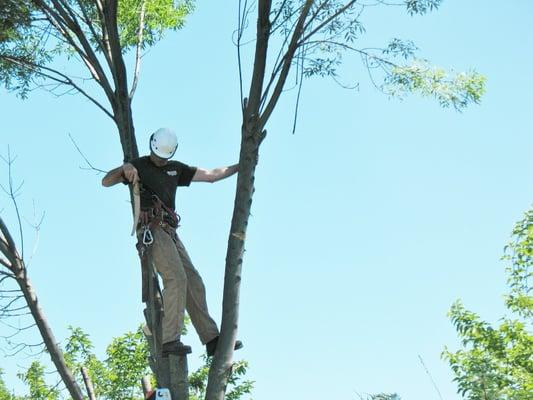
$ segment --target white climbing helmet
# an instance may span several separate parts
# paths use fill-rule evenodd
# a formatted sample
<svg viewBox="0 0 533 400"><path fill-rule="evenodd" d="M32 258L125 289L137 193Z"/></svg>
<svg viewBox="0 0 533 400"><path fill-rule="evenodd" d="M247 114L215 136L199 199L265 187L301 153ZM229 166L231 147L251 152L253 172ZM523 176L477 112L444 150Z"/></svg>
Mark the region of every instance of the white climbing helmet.
<svg viewBox="0 0 533 400"><path fill-rule="evenodd" d="M177 138L176 134L171 129L165 128L160 128L151 135L150 140L150 150L156 155L161 158L166 159L170 159L174 154L176 150L178 145Z"/></svg>

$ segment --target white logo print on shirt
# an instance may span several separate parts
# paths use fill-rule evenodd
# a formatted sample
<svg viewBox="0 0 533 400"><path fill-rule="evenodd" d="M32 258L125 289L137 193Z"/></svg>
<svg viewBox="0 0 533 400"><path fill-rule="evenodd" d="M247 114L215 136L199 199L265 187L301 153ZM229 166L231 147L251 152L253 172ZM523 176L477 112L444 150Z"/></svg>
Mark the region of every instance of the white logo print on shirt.
<svg viewBox="0 0 533 400"><path fill-rule="evenodd" d="M173 170L169 171L167 171L167 174L170 176L175 176L177 175L177 171Z"/></svg>

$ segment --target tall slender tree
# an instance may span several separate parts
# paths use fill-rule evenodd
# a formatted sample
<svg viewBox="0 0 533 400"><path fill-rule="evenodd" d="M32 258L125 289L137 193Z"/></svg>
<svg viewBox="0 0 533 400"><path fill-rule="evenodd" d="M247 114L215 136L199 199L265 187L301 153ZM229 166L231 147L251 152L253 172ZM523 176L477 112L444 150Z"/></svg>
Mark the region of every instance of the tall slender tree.
<svg viewBox="0 0 533 400"><path fill-rule="evenodd" d="M305 77L318 76L335 76L344 55L359 55L375 81L382 80L378 87L385 92L394 95L416 92L426 96L433 96L444 106L452 106L459 110L471 103L478 103L484 90L484 77L474 72L451 75L416 58L416 47L412 42L395 39L381 49L357 48L357 39L364 30L363 15L369 4L355 0L346 1L330 0L304 0L300 1L282 0L258 0L257 2L239 1L239 17L237 31L237 45L240 76L242 118L239 172L227 252L223 300L223 310L220 341L220 350L216 353L210 372L206 399L211 400L222 400L231 367L233 344L237 336L241 273L246 235L254 191L255 171L257 164L260 146L266 135L266 125L276 107L291 73L299 84L300 90ZM246 98L242 72L241 42L253 7L257 10L257 21L255 31L255 50ZM409 0L395 3L404 5L410 14L423 14L438 7L441 0ZM376 1L383 5L393 5L393 2Z"/></svg>

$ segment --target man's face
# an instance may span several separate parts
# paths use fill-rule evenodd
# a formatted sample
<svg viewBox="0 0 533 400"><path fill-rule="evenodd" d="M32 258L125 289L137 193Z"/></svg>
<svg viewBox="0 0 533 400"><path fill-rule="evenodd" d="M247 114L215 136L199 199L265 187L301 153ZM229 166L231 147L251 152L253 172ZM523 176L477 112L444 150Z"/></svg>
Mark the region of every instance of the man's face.
<svg viewBox="0 0 533 400"><path fill-rule="evenodd" d="M151 152L150 157L151 161L157 166L163 166L167 164L168 160L157 156L155 153Z"/></svg>

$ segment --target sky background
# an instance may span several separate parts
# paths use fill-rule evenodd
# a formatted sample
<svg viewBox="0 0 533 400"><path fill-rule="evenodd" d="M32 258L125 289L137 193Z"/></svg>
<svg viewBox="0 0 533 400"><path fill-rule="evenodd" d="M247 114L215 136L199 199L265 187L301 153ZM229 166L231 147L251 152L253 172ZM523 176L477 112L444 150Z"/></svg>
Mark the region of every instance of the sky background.
<svg viewBox="0 0 533 400"><path fill-rule="evenodd" d="M533 71L532 42L533 2L525 0L507 1L447 0L437 12L410 18L402 7L372 7L362 19L367 31L360 42L366 46L384 46L394 37L414 40L422 56L441 66L459 71L474 69L488 77L487 92L480 105L471 106L462 113L440 107L435 100L410 96L402 101L388 98L373 87L359 59L346 59L341 72L343 82L359 81L359 90L345 90L329 79L308 79L303 88L296 134L291 134L295 91L285 93L268 125L268 135L261 149L243 270L239 336L246 346L234 356L250 361L248 378L256 381L253 399L356 399L358 393L396 392L405 400L440 399L418 358L423 359L445 400L459 399L448 364L439 356L445 347L458 348L457 336L446 314L456 298L487 320L495 323L504 313L505 273L500 257L514 224L530 206L533 196L532 118ZM17 157L12 177L25 183L18 203L24 215L31 221L34 202L38 211L46 213L29 271L44 310L58 340L65 340L68 325L79 326L89 334L100 357L111 339L137 327L143 321L140 294L140 268L130 231L132 222L126 187L101 188L101 175L78 168L85 164L68 137L70 133L96 168L108 170L122 163L122 153L114 125L101 111L79 96L56 97L37 89L24 102L2 89L0 99L0 154L6 157L8 144ZM140 151L147 154L149 134L161 126L175 128L181 144L174 158L207 169L237 162L240 131L239 93L236 54L231 38L236 25L237 3L199 1L184 30L169 35L144 57L141 79L132 108ZM197 183L178 191L177 207L183 219L179 233L206 285L210 311L220 321L224 263L236 178L212 184ZM15 374L30 364L28 356L5 357L0 352L0 362L8 386L23 394L25 388ZM201 344L192 329L184 341L192 345L190 371L200 365ZM0 195L1 215L14 232L17 226L8 196ZM30 255L35 234L25 221L26 253ZM7 167L0 167L0 183L7 184ZM245 72L250 70L250 57L245 57ZM1 324L0 336L9 331Z"/></svg>

